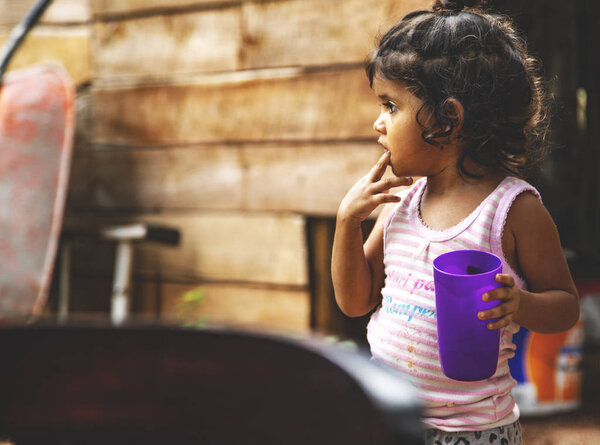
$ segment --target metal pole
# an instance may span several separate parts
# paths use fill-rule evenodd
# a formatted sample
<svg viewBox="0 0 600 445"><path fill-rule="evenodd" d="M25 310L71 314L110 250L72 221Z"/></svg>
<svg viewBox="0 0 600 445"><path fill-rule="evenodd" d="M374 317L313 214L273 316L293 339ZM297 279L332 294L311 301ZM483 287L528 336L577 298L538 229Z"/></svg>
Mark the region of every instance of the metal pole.
<svg viewBox="0 0 600 445"><path fill-rule="evenodd" d="M111 299L111 319L114 324L119 324L126 320L129 316L129 306L130 304L129 297L132 259L133 255L133 247L131 242L126 240L120 240L117 244L115 265L113 281L113 287Z"/></svg>
<svg viewBox="0 0 600 445"><path fill-rule="evenodd" d="M60 269L59 288L58 317L59 321L64 321L68 318L70 285L70 263L71 245L68 241L64 241L62 246L60 259L61 263Z"/></svg>

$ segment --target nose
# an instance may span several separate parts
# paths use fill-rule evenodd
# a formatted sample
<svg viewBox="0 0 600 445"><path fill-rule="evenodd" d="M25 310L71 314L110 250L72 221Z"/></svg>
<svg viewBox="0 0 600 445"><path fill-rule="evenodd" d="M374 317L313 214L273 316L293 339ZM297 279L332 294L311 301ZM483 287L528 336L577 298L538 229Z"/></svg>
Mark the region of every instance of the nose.
<svg viewBox="0 0 600 445"><path fill-rule="evenodd" d="M386 132L384 120L382 114L380 114L373 124L373 126L374 130L378 132L378 133L385 134Z"/></svg>

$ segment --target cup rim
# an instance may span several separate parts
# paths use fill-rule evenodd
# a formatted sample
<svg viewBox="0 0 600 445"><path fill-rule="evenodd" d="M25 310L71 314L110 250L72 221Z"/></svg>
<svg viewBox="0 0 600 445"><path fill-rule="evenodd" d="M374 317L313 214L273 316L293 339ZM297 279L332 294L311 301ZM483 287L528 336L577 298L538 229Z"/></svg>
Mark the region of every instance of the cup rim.
<svg viewBox="0 0 600 445"><path fill-rule="evenodd" d="M434 270L439 273L447 276L458 277L475 277L493 273L498 267L502 267L502 259L497 255L488 251L472 249L461 249L457 250L454 250L438 255L432 262ZM453 273L447 272L439 268L437 264L439 259L446 256L457 253L458 252L462 253L475 252L482 255L487 256L494 258L498 262L497 266L488 271L477 274L463 274Z"/></svg>

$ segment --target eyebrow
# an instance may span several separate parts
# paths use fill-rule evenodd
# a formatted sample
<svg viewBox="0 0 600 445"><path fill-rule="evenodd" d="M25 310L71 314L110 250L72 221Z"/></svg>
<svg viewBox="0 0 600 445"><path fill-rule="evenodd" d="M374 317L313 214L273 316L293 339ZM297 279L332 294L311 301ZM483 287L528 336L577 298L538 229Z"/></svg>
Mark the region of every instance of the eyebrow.
<svg viewBox="0 0 600 445"><path fill-rule="evenodd" d="M394 101L394 99L386 94L381 94L377 96L379 97L378 98L385 101Z"/></svg>

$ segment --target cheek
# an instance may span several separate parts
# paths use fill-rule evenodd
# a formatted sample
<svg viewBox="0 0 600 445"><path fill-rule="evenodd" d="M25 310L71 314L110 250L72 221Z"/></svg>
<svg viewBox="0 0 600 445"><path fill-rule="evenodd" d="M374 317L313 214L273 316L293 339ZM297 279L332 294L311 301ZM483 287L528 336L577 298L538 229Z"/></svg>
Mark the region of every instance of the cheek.
<svg viewBox="0 0 600 445"><path fill-rule="evenodd" d="M402 141L406 139L407 133L407 129L406 122L401 119L397 119L394 123L387 128L387 137L397 143L402 143Z"/></svg>
<svg viewBox="0 0 600 445"><path fill-rule="evenodd" d="M423 141L422 136L424 130L416 121L412 121L410 126L410 130L409 130L412 136L412 139L420 141Z"/></svg>
<svg viewBox="0 0 600 445"><path fill-rule="evenodd" d="M403 113L397 120L395 123L394 128L396 134L405 139L411 139L420 138L422 130L417 122L415 117L409 113Z"/></svg>

